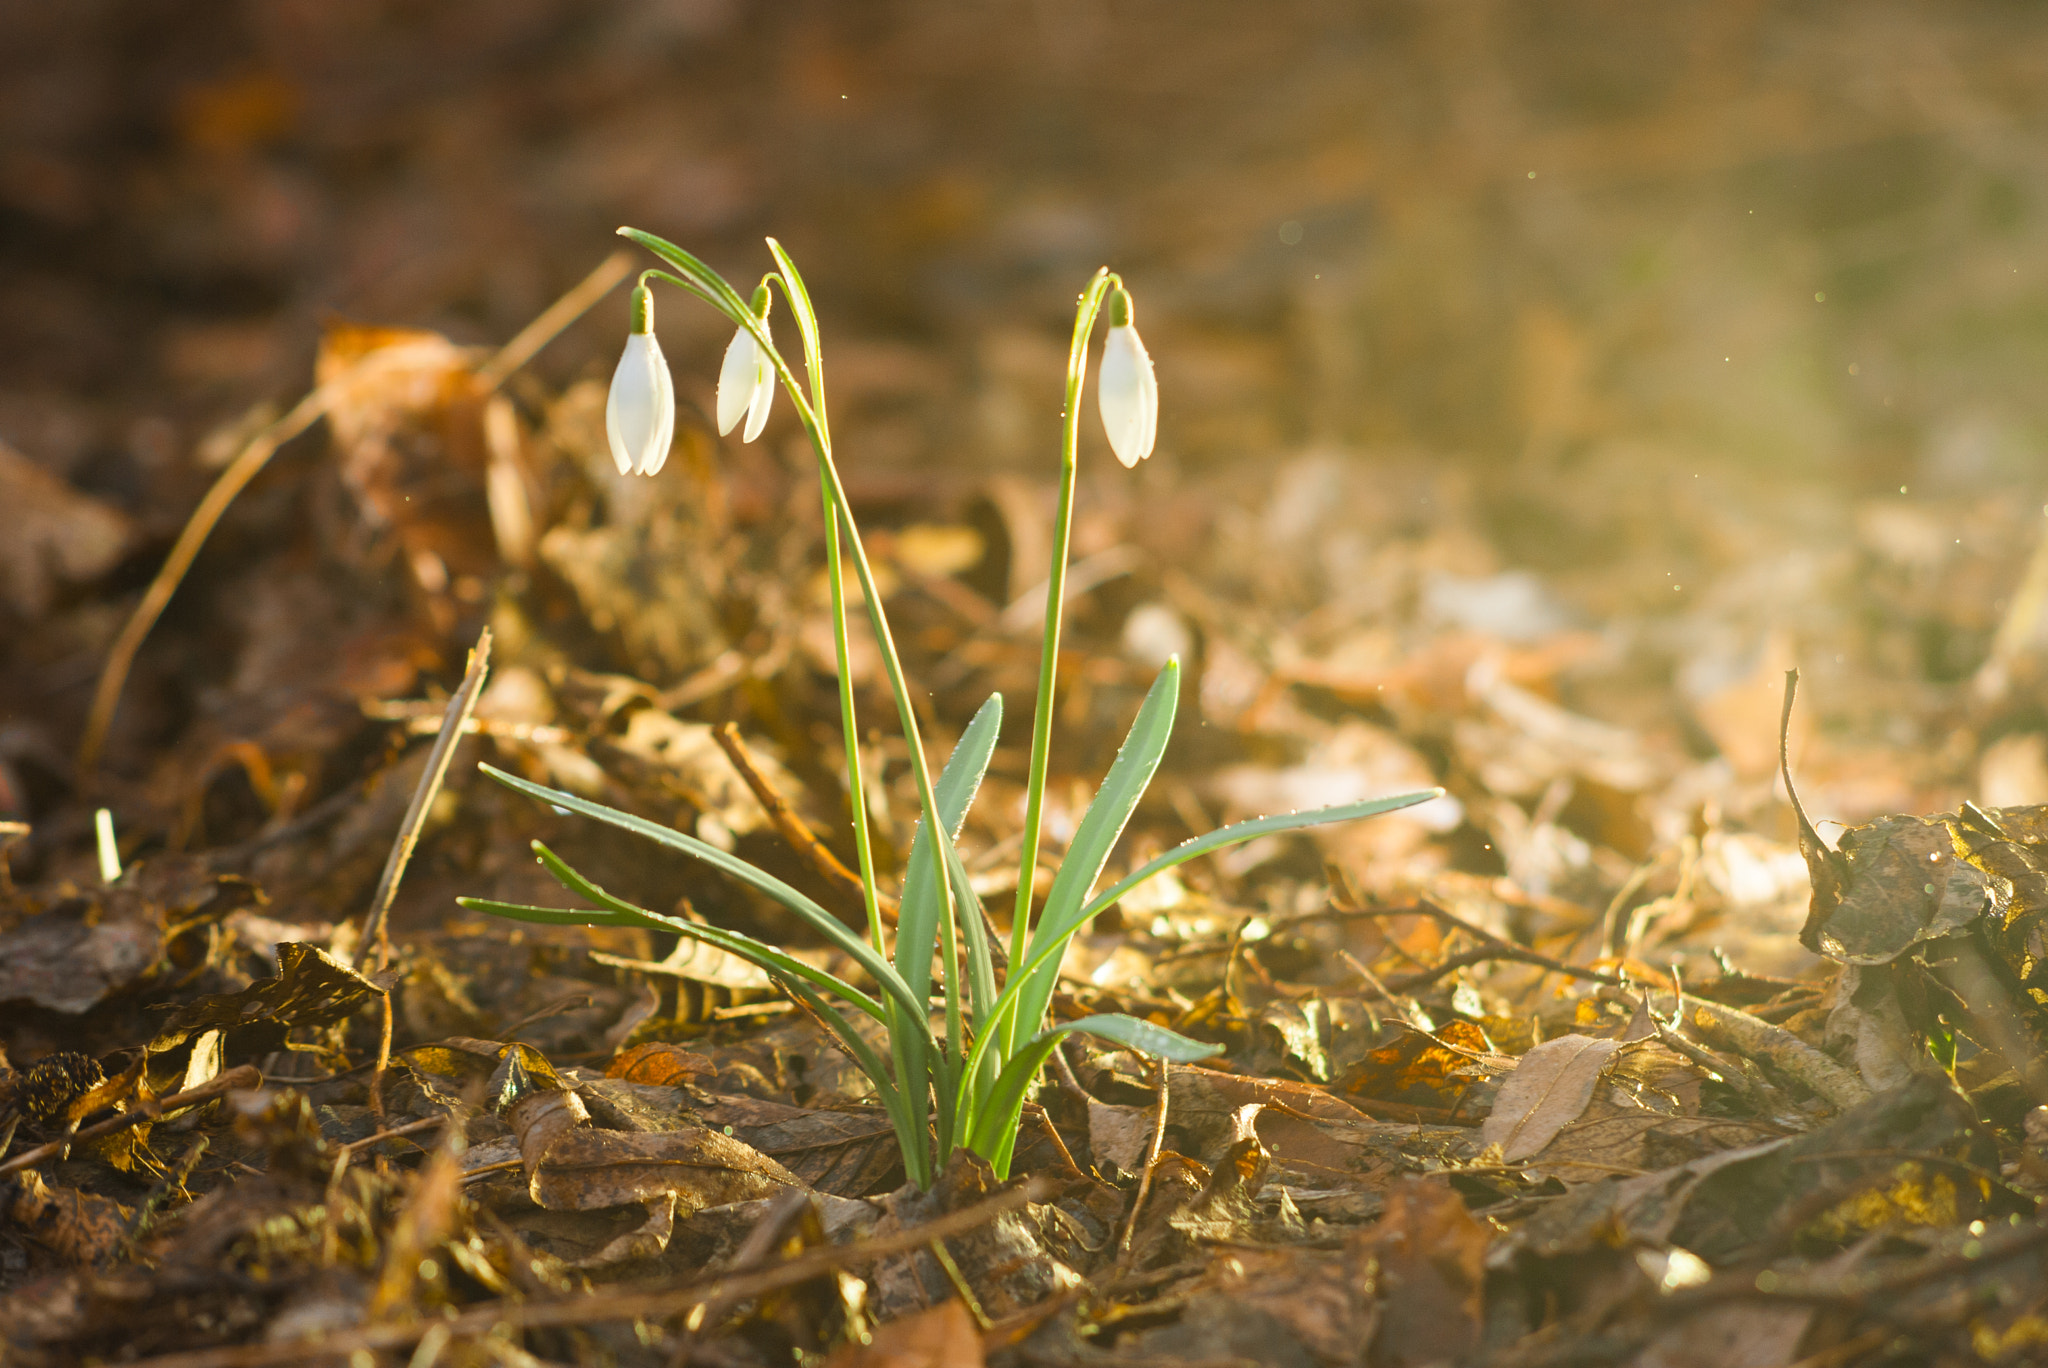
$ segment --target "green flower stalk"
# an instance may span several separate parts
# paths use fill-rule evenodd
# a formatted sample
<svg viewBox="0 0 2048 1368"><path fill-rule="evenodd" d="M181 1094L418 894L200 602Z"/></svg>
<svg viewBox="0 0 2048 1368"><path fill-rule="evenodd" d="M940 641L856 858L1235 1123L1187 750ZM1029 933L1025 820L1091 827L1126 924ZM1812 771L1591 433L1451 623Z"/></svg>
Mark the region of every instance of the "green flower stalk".
<svg viewBox="0 0 2048 1368"><path fill-rule="evenodd" d="M704 861L787 908L857 964L873 991L745 934L664 916L619 900L536 841L539 861L586 909L540 908L465 897L463 905L534 923L643 926L701 940L756 964L831 1031L870 1079L895 1132L909 1178L926 1188L954 1150L971 1149L1007 1177L1024 1102L1060 1037L1082 1031L1173 1061L1189 1062L1220 1050L1136 1018L1112 1013L1049 1025L1048 1012L1067 944L1090 920L1144 881L1193 858L1265 834L1375 815L1435 798L1436 789L1236 824L1176 847L1095 894L1110 854L1163 756L1179 699L1179 662L1166 663L1064 854L1043 906L1033 915L1079 444L1079 417L1093 327L1106 299L1111 313L1101 368L1100 412L1113 450L1127 468L1151 453L1157 430L1157 386L1123 282L1104 268L1080 296L1067 370L1060 493L1029 763L1023 847L1004 978L999 979L984 913L956 843L995 748L1003 709L999 694L985 702L934 779L887 614L833 455L817 319L802 278L779 242L767 240L776 265L748 299L683 248L633 228L620 229L668 266L645 271L633 296L633 325L608 404L608 437L622 473L654 473L665 459L673 421L673 391L653 333L648 281L669 283L721 312L737 329L721 366L717 408L721 434L744 422L743 442L759 437L779 382L813 448L820 482L852 831L864 896L868 934L858 935L803 892L694 836L483 765L487 774L537 800L608 823ZM910 757L921 813L903 878L894 941L885 933L858 743L844 567L852 565ZM801 339L806 385L776 347L766 321L775 291L787 302ZM884 1028L887 1059L853 1023L862 1015Z"/></svg>

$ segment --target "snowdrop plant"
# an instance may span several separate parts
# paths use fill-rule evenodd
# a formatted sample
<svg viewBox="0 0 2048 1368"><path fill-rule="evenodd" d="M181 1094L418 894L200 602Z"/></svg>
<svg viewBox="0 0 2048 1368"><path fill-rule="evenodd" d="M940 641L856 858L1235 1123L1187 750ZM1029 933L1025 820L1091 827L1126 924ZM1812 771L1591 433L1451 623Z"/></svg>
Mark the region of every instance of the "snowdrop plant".
<svg viewBox="0 0 2048 1368"><path fill-rule="evenodd" d="M1027 777L1025 824L1007 954L1000 956L955 842L998 742L1003 703L994 695L978 710L940 772L933 776L888 617L838 470L831 438L817 320L801 275L778 242L767 240L776 264L749 301L697 257L658 237L627 227L619 230L665 263L644 273L634 295L631 332L608 406L608 430L621 471L658 471L673 427L673 394L652 333L647 281L670 284L722 313L737 329L721 369L717 413L722 433L746 417L745 442L760 435L777 383L786 391L815 456L821 491L852 837L864 892L866 935L854 931L806 894L738 857L667 826L484 766L500 782L542 802L622 828L711 865L791 911L860 969L860 983L739 931L661 915L617 898L536 841L538 860L588 908L556 909L464 898L463 905L534 923L641 926L703 941L760 967L830 1031L869 1078L897 1136L908 1178L927 1188L955 1150L970 1149L1007 1177L1024 1103L1059 1039L1083 1031L1155 1056L1186 1063L1218 1052L1154 1023L1114 1013L1051 1024L1048 1013L1067 945L1095 916L1147 880L1194 858L1265 834L1366 817L1427 801L1437 789L1239 823L1183 843L1097 892L1108 858L1164 754L1178 703L1180 664L1169 659L1142 703L1130 732L1067 846L1043 904L1034 908L1085 381L1090 339L1106 299L1111 314L1101 369L1100 411L1113 448L1127 468L1151 452L1156 429L1157 389L1123 283L1104 268L1079 298L1066 376L1060 490ZM908 750L921 816L903 874L894 936L883 922L849 659L850 628L844 567L851 564ZM789 306L802 344L803 382L774 344L766 318L777 290ZM881 1027L882 1046L855 1023L863 1016Z"/></svg>

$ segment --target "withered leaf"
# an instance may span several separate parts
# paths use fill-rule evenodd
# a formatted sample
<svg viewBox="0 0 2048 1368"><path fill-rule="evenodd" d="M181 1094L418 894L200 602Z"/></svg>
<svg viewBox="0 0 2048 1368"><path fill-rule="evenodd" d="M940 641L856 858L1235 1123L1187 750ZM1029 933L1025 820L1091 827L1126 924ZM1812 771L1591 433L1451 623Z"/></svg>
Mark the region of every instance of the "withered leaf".
<svg viewBox="0 0 2048 1368"><path fill-rule="evenodd" d="M1091 1098L1088 1105L1088 1125L1090 1149L1098 1168L1112 1167L1127 1174L1140 1172L1155 1126L1156 1110L1097 1102Z"/></svg>
<svg viewBox="0 0 2048 1368"><path fill-rule="evenodd" d="M646 1201L665 1193L674 1193L683 1217L703 1208L769 1196L782 1188L803 1186L794 1174L743 1142L706 1128L637 1134L574 1126L565 1128L535 1160L529 1155L529 1189L534 1200L546 1208L576 1210Z"/></svg>
<svg viewBox="0 0 2048 1368"><path fill-rule="evenodd" d="M783 1166L808 1186L841 1197L863 1197L884 1189L901 1176L901 1155L887 1117L878 1109L856 1111L796 1107L737 1094L708 1094L698 1111L706 1127L725 1130Z"/></svg>
<svg viewBox="0 0 2048 1368"><path fill-rule="evenodd" d="M41 1174L31 1168L0 1182L0 1206L12 1226L52 1252L62 1261L75 1266L93 1264L112 1254L121 1245L133 1210L100 1195L46 1183Z"/></svg>
<svg viewBox="0 0 2048 1368"><path fill-rule="evenodd" d="M1360 1240L1341 1250L1240 1249L1212 1263L1193 1288L1177 1324L1139 1338L1143 1352L1157 1360L1213 1360L1223 1353L1262 1363L1311 1361L1331 1365L1357 1363L1361 1346L1372 1338L1377 1313L1373 1302L1370 1251Z"/></svg>
<svg viewBox="0 0 2048 1368"><path fill-rule="evenodd" d="M716 1074L717 1066L705 1056L687 1051L676 1045L665 1042L652 1042L634 1047L619 1054L606 1066L605 1077L640 1084L670 1086L680 1086L703 1076Z"/></svg>
<svg viewBox="0 0 2048 1368"><path fill-rule="evenodd" d="M1843 831L1838 843L1846 868L1837 899L1817 881L1809 916L1800 936L1808 948L1842 963L1864 965L1887 963L1917 943L1957 931L1989 913L2002 917L2012 900L2012 883L1961 857L1953 816L1945 814L1930 818L1894 816Z"/></svg>
<svg viewBox="0 0 2048 1368"><path fill-rule="evenodd" d="M865 1346L845 1346L828 1360L828 1368L980 1368L985 1363L981 1333L962 1302L952 1298L930 1308L900 1318L879 1327Z"/></svg>
<svg viewBox="0 0 2048 1368"><path fill-rule="evenodd" d="M1815 1309L1807 1306L1722 1305L1682 1318L1664 1327L1635 1363L1635 1368L1778 1368L1797 1359L1799 1343L1815 1317Z"/></svg>
<svg viewBox="0 0 2048 1368"><path fill-rule="evenodd" d="M1540 1152L1564 1127L1584 1112L1604 1067L1621 1047L1618 1040L1569 1035L1546 1041L1529 1051L1503 1082L1491 1112L1480 1129L1483 1143L1501 1145L1503 1161L1513 1162Z"/></svg>
<svg viewBox="0 0 2048 1368"><path fill-rule="evenodd" d="M1486 1227L1470 1215L1458 1193L1441 1180L1414 1178L1398 1183L1388 1194L1385 1216L1369 1237L1380 1261L1383 1308L1370 1359L1376 1368L1398 1368L1459 1360L1477 1346L1483 1309L1484 1269L1489 1238Z"/></svg>
<svg viewBox="0 0 2048 1368"><path fill-rule="evenodd" d="M0 599L31 621L46 611L59 584L93 580L113 567L123 555L132 535L131 523L115 509L80 491L0 440L0 505L8 508L8 535L0 541Z"/></svg>
<svg viewBox="0 0 2048 1368"><path fill-rule="evenodd" d="M0 1002L27 1001L48 1010L74 1015L83 1013L147 976L159 961L166 940L160 912L133 900L110 899L104 908L77 897L29 919L0 936Z"/></svg>
<svg viewBox="0 0 2048 1368"><path fill-rule="evenodd" d="M703 1127L729 1134L780 1163L816 1191L844 1197L860 1197L892 1187L901 1177L900 1155L891 1126L880 1110L805 1108L748 1096L606 1078L584 1084L577 1090L599 1128L644 1133L683 1131Z"/></svg>
<svg viewBox="0 0 2048 1368"><path fill-rule="evenodd" d="M1497 1071L1482 1031L1467 1021L1449 1020L1435 1035L1401 1023L1389 1023L1394 1037L1386 1044L1373 1049L1334 1086L1339 1093L1445 1109L1455 1109L1471 1085Z"/></svg>
<svg viewBox="0 0 2048 1368"><path fill-rule="evenodd" d="M204 997L184 1007L160 1030L148 1048L153 1055L175 1049L195 1034L210 1030L222 1030L230 1053L243 1054L281 1047L286 1031L295 1027L327 1025L345 1018L380 991L377 985L312 944L285 943L278 946L278 974L272 978L259 980L239 992Z"/></svg>
<svg viewBox="0 0 2048 1368"><path fill-rule="evenodd" d="M549 1209L582 1210L647 1201L670 1194L684 1217L704 1207L755 1199L803 1183L787 1170L742 1141L698 1125L657 1132L607 1131L593 1127L585 1104L529 1046L512 1045L493 1083L519 1144L532 1200Z"/></svg>

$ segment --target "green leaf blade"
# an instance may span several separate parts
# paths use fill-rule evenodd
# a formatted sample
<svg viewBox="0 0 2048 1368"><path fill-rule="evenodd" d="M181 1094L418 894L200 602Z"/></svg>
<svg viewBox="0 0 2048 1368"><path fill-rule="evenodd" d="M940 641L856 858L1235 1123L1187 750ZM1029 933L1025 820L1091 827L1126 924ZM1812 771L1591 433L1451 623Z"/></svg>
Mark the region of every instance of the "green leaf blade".
<svg viewBox="0 0 2048 1368"><path fill-rule="evenodd" d="M538 801L583 815L641 836L702 861L761 892L794 913L866 971L880 987L923 1023L927 1009L921 999L914 997L896 970L865 940L806 895L747 862L695 838L640 817L561 791L530 782L485 763L478 768L499 782ZM656 918L672 929L695 926L634 908L635 914ZM749 943L765 950L759 941Z"/></svg>
<svg viewBox="0 0 2048 1368"><path fill-rule="evenodd" d="M1107 909L1136 887L1159 874L1203 855L1266 835L1370 817L1418 805L1444 795L1445 790L1439 787L1377 799L1247 820L1193 838L1151 860L1090 901L1082 915L1083 922Z"/></svg>
<svg viewBox="0 0 2048 1368"><path fill-rule="evenodd" d="M973 1128L968 1147L995 1165L998 1178L1006 1178L1026 1092L1062 1037L1076 1033L1088 1033L1173 1062L1190 1063L1222 1053L1223 1047L1195 1041L1152 1023L1123 1014L1099 1014L1051 1027L1027 1040L1001 1072Z"/></svg>
<svg viewBox="0 0 2048 1368"><path fill-rule="evenodd" d="M1012 965L1010 991L1019 993L1019 1003L1007 1026L1012 1048L1025 1032L1036 1030L1050 1001L1058 973L1058 953L1086 919L1085 900L1162 759L1176 716L1180 667L1176 658L1163 668L1148 693L1108 773L1077 828L1027 944L1026 965Z"/></svg>

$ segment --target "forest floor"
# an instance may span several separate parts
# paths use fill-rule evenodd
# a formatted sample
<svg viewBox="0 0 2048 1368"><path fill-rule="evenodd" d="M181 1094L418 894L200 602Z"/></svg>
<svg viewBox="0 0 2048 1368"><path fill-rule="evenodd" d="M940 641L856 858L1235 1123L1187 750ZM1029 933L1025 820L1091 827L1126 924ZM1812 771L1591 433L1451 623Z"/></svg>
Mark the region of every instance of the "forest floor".
<svg viewBox="0 0 2048 1368"><path fill-rule="evenodd" d="M2048 1353L2048 709L2048 542L2037 480L1974 427L1909 457L1889 415L1834 441L1871 459L1772 462L1636 429L1584 357L1635 345L1534 306L1511 308L1513 343L1458 382L1527 390L1446 437L1438 397L1348 420L1344 328L1388 277L1331 265L1333 306L1269 245L1217 267L1207 251L1235 210L1167 184L1130 276L1166 392L1161 455L1127 473L1087 434L1039 884L1049 876L1157 670L1174 655L1187 667L1172 748L1110 861L1109 879L1222 822L1439 786L1445 796L1398 813L1204 856L1122 900L1073 943L1054 1016L1124 1011L1223 1048L1185 1067L1073 1037L1028 1109L1012 1177L962 1158L920 1193L860 1071L762 971L689 941L640 930L525 925L462 910L457 896L569 905L530 850L539 839L625 899L781 942L822 968L856 973L794 918L704 866L520 797L477 772L479 760L656 820L744 856L859 926L862 904L798 830L852 863L822 522L811 460L786 407L759 444L719 440L707 423L722 323L674 296L659 315L685 409L663 474L622 481L605 449L603 402L628 262L583 223L547 222L522 249L577 269L492 279L459 250L391 267L388 212L320 222L340 261L385 260L353 323L275 300L231 325L154 312L132 395L60 404L62 347L0 386L0 705L0 1338L9 1362L745 1365L1731 1365L2030 1362ZM938 759L993 692L1010 716L960 843L975 889L1000 926L1013 903L1055 488L1062 304L1111 234L1034 201L983 208L971 174L933 182L826 235L831 205L710 171L686 211L737 261L753 214L813 215L786 233L819 291L840 460ZM184 136L124 192L195 222L228 205L216 254L313 204L261 158L281 114L239 77L181 105ZM918 802L877 657L857 626L851 662L884 877L895 886ZM801 104L873 63L932 71L944 32L889 47L857 34L790 62L783 89ZM470 648L489 629L490 667L443 784L423 786ZM1000 226L1029 271L973 275L953 216ZM1379 240L1418 253L1437 222L1394 188ZM1351 232L1341 188L1276 236ZM340 78L301 71L284 109L334 109ZM8 209L62 229L63 186ZM1743 373L1735 402L1765 413L1778 380ZM522 145L484 136L461 155L503 167ZM924 334L898 326L923 289L943 319ZM236 268L285 279L301 266L259 254ZM913 246L938 264L901 284Z"/></svg>

